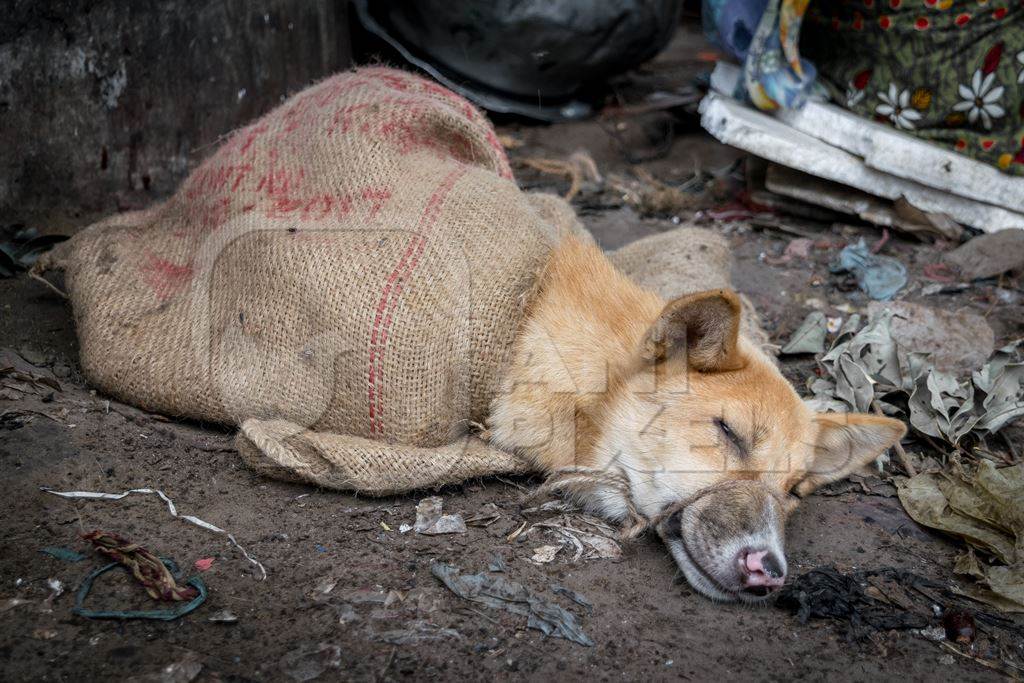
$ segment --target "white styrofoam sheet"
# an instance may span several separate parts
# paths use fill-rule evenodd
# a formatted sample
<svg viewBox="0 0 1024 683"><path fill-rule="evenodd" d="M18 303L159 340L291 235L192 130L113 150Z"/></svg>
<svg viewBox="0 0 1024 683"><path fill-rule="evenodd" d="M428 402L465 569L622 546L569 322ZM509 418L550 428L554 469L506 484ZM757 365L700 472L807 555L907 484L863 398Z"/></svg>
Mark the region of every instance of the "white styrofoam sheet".
<svg viewBox="0 0 1024 683"><path fill-rule="evenodd" d="M780 110L774 113L774 117L797 130L861 157L867 166L922 185L1017 212L1024 212L1024 177L1009 175L988 164L983 163L882 124L856 115L833 104L811 99L799 110ZM733 92L740 76L740 67L720 61L712 74L712 85L718 92L728 96Z"/></svg>
<svg viewBox="0 0 1024 683"><path fill-rule="evenodd" d="M861 118L834 105L810 101L803 109L778 112L776 117L796 129L862 157L867 166L909 180L967 198L1020 212L1024 210L1024 177L1010 176L991 166L911 136L873 121Z"/></svg>
<svg viewBox="0 0 1024 683"><path fill-rule="evenodd" d="M929 212L944 213L958 222L989 232L1010 228L1024 228L1024 214L955 195L869 167L857 156L792 127L775 118L744 105L731 98L712 92L705 97L700 106L703 127L718 140L778 163L882 197L893 200L904 197L917 208Z"/></svg>

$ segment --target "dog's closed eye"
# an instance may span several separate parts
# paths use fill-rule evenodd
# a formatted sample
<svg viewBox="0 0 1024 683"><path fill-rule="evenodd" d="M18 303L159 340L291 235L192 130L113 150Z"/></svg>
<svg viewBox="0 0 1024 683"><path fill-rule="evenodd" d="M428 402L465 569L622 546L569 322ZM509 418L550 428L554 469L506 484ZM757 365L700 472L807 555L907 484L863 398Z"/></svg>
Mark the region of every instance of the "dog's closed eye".
<svg viewBox="0 0 1024 683"><path fill-rule="evenodd" d="M715 418L714 422L724 437L737 451L740 456L746 457L750 454L746 443L731 427L723 418Z"/></svg>

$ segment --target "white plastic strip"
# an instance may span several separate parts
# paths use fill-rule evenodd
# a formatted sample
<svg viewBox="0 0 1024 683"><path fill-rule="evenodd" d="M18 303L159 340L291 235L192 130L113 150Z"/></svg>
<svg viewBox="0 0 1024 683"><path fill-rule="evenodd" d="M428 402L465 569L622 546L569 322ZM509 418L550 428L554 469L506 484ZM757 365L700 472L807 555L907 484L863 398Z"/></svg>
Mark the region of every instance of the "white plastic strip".
<svg viewBox="0 0 1024 683"><path fill-rule="evenodd" d="M120 500L132 494L156 494L161 500L165 502L171 515L204 529L217 533L225 535L228 539L244 556L247 560L258 568L261 581L267 579L267 573L263 565L249 554L237 541L233 535L215 525L193 516L179 514L173 501L161 490L148 488L131 489L118 494L86 491L71 491L61 492L44 487L40 487L43 492L69 499L116 500Z"/></svg>

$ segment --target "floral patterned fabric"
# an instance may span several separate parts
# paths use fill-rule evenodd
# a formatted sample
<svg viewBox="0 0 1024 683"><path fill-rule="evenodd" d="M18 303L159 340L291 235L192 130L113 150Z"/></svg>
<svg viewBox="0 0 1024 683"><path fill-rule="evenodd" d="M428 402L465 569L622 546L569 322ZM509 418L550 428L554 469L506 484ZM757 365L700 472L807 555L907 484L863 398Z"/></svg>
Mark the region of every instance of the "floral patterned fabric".
<svg viewBox="0 0 1024 683"><path fill-rule="evenodd" d="M820 80L837 103L862 116L878 120L1014 174L1024 176L1024 0L827 0L810 4L800 42L800 52L817 67Z"/></svg>
<svg viewBox="0 0 1024 683"><path fill-rule="evenodd" d="M817 74L814 65L799 56L800 28L809 0L703 0L703 21L705 33L711 41L743 63L744 96L760 109L800 108L810 95L819 89L816 83Z"/></svg>
<svg viewBox="0 0 1024 683"><path fill-rule="evenodd" d="M750 52L744 66L744 81L746 89L755 105L761 109L794 108L802 106L814 86L817 75L813 65L800 57L798 46L801 24L809 0L781 0L768 3L752 41Z"/></svg>

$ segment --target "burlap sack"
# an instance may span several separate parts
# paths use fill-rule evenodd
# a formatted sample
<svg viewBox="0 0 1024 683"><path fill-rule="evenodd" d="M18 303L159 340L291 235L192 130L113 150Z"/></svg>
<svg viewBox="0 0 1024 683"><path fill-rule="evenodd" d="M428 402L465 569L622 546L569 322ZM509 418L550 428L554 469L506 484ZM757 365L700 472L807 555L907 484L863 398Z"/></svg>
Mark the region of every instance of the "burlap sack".
<svg viewBox="0 0 1024 683"><path fill-rule="evenodd" d="M83 370L91 382L106 393L149 410L200 420L240 425L237 446L246 463L269 475L381 495L444 484L487 474L522 471L526 463L488 445L476 435L511 356L512 342L537 275L561 235L582 231L570 208L556 196L524 194L517 189L502 149L486 119L460 97L420 77L383 68L367 68L332 77L299 94L232 137L194 172L171 199L146 211L118 216L90 227L40 261L38 268L63 267L76 318Z"/></svg>

